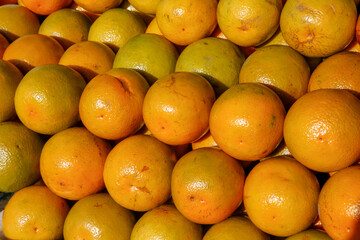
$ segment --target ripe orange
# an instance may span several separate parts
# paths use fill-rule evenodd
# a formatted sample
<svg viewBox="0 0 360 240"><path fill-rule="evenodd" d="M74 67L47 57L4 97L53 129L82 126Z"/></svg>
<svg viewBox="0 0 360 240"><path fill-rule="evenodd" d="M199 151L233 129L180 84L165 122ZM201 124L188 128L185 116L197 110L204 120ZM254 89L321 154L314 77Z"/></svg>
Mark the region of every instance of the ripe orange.
<svg viewBox="0 0 360 240"><path fill-rule="evenodd" d="M286 240L332 240L325 232L313 229L309 229L307 230L306 230L286 238Z"/></svg>
<svg viewBox="0 0 360 240"><path fill-rule="evenodd" d="M270 154L277 146L280 142L283 136L283 123L285 116L285 109L280 99L274 91L264 85L256 83L240 83L230 88L221 95L216 101L211 109L210 118L210 131L215 141L224 152L239 160L252 161L258 160Z"/></svg>
<svg viewBox="0 0 360 240"><path fill-rule="evenodd" d="M293 157L310 169L321 172L326 172L339 170L348 166L356 162L360 156L360 100L350 93L344 90L338 89L320 89L306 94L295 102L288 112L285 119L284 126L284 139L287 146Z"/></svg>
<svg viewBox="0 0 360 240"><path fill-rule="evenodd" d="M62 131L51 137L45 144L41 153L40 164L40 170L43 181L55 194L63 198L73 200L78 200L86 196L96 193L104 188L103 174L103 170L106 158L110 150L110 144L104 140L93 135L86 128L80 127L73 127Z"/></svg>
<svg viewBox="0 0 360 240"><path fill-rule="evenodd" d="M203 148L191 151L178 160L173 170L171 180L171 192L174 204L179 211L188 219L193 222L201 224L214 224L224 220L228 217L238 208L242 201L243 197L243 186L245 178L245 174L243 169L239 162L222 151L214 148Z"/></svg>
<svg viewBox="0 0 360 240"><path fill-rule="evenodd" d="M100 0L102 1L94 0L74 0L74 2L83 8L91 12L96 13L103 13L108 10L114 8L118 7L122 2L124 0Z"/></svg>
<svg viewBox="0 0 360 240"><path fill-rule="evenodd" d="M41 15L48 15L56 11L66 7L69 6L72 1L73 0L50 0L52 1L46 0L22 0L23 5L30 10L35 13Z"/></svg>
<svg viewBox="0 0 360 240"><path fill-rule="evenodd" d="M3 57L3 54L7 47L8 47L9 43L7 39L1 34L0 35L0 59L4 58Z"/></svg>
<svg viewBox="0 0 360 240"><path fill-rule="evenodd" d="M211 108L215 100L215 94L209 82L199 75L193 73L179 72L170 74L165 77L158 80L150 87L145 97L143 105L143 116L145 124L152 134L161 141L171 145L180 145L190 143L198 139L206 133L209 128L209 116Z"/></svg>

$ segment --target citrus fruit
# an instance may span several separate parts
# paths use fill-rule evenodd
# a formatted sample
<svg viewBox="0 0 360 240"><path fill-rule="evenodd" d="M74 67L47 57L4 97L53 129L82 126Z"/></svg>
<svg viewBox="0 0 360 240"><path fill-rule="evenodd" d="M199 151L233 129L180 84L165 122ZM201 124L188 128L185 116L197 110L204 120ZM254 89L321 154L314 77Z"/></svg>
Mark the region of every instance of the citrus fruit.
<svg viewBox="0 0 360 240"><path fill-rule="evenodd" d="M268 159L257 164L250 172L245 180L244 191L244 205L247 213L253 223L261 230L269 234L277 236L290 236L306 229L310 226L317 216L317 202L320 189L318 181L316 177L311 171L295 160L289 157L282 156Z"/></svg>
<svg viewBox="0 0 360 240"><path fill-rule="evenodd" d="M36 67L26 74L19 84L16 90L14 100L16 113L25 126L38 133L52 135L75 124L80 120L79 115L79 102L81 94L86 84L81 75L68 67L54 64Z"/></svg>
<svg viewBox="0 0 360 240"><path fill-rule="evenodd" d="M111 240L115 239L122 240L129 240L132 229L135 223L135 219L134 215L131 211L120 206L106 193L98 193L83 198L76 202L69 212L65 220L64 227L64 239L98 239Z"/></svg>
<svg viewBox="0 0 360 240"><path fill-rule="evenodd" d="M40 170L39 168L40 156L44 143L40 136L27 128L23 124L15 122L2 122L0 125L0 170L0 192L14 192L19 190L32 184L40 178Z"/></svg>
<svg viewBox="0 0 360 240"><path fill-rule="evenodd" d="M309 229L307 230L306 230L286 238L286 240L305 240L303 239L310 240L332 240L326 233L318 230L313 229Z"/></svg>
<svg viewBox="0 0 360 240"><path fill-rule="evenodd" d="M53 193L45 186L30 186L20 190L13 195L6 206L3 213L2 222L4 235L9 239L61 239L63 234L63 225L69 209L67 202Z"/></svg>
<svg viewBox="0 0 360 240"><path fill-rule="evenodd" d="M129 3L132 5L139 11L146 14L156 14L157 7L160 1L161 0L129 0Z"/></svg>
<svg viewBox="0 0 360 240"><path fill-rule="evenodd" d="M104 43L108 45L115 52L125 44L128 40L137 35L145 32L146 28L146 25L143 19L137 14L125 9L119 8L114 8L116 9L111 9L105 12L94 21L90 28L88 38L89 41L96 41Z"/></svg>
<svg viewBox="0 0 360 240"><path fill-rule="evenodd" d="M102 139L91 134L86 128L80 127L73 127L59 132L51 137L45 144L40 156L40 170L43 181L55 194L63 198L73 200L78 200L86 196L96 193L104 188L103 174L103 170L106 158L111 148L109 143Z"/></svg>
<svg viewBox="0 0 360 240"><path fill-rule="evenodd" d="M285 116L285 109L280 99L274 91L264 85L257 83L241 83L231 87L222 94L215 102L211 110L209 122L211 134L217 144L224 152L237 159L247 161L256 161L270 154L277 146L280 142L283 136L283 123Z"/></svg>
<svg viewBox="0 0 360 240"><path fill-rule="evenodd" d="M53 37L66 49L75 43L86 41L88 37L88 33L92 22L89 17L88 17L83 13L74 9L66 8L54 12L49 15L45 19L41 24L39 29L39 33L44 35Z"/></svg>
<svg viewBox="0 0 360 240"><path fill-rule="evenodd" d="M284 139L287 146L293 157L310 169L321 172L326 172L339 170L348 166L356 162L360 156L360 100L350 93L345 90L337 89L320 89L306 94L295 102L289 110L286 116L284 124Z"/></svg>
<svg viewBox="0 0 360 240"><path fill-rule="evenodd" d="M14 103L14 97L16 89L19 83L23 77L22 73L12 64L10 62L4 61L0 59L0 103L1 101L0 108L0 122L9 120L16 115Z"/></svg>
<svg viewBox="0 0 360 240"><path fill-rule="evenodd" d="M103 13L108 10L114 8L118 7L121 4L123 0L104 0L100 1L94 0L74 0L74 2L83 8L91 12L96 13Z"/></svg>
<svg viewBox="0 0 360 240"><path fill-rule="evenodd" d="M57 64L64 52L63 47L54 39L50 37L44 35L38 34L30 34L19 38L15 40L8 46L3 55L3 59L8 61L12 63L17 67L25 74L33 68L39 66L47 64Z"/></svg>
<svg viewBox="0 0 360 240"><path fill-rule="evenodd" d="M106 45L102 43L98 42L90 41L81 41L76 43L67 49L59 60L59 64L64 65L70 67L80 73L84 78L88 82L97 75L104 73L112 68L113 61L115 56L114 52Z"/></svg>
<svg viewBox="0 0 360 240"><path fill-rule="evenodd" d="M188 219L193 222L201 224L214 224L224 220L230 216L239 206L243 199L243 186L245 178L245 174L243 169L239 162L222 151L217 149L209 148L201 148L189 152L179 159L173 170L171 180L171 192L173 201L177 209Z"/></svg>
<svg viewBox="0 0 360 240"><path fill-rule="evenodd" d="M72 1L73 0L50 0L52 1L44 0L22 0L22 4L27 8L33 12L40 15L48 15L56 11L66 7L69 6Z"/></svg>
<svg viewBox="0 0 360 240"><path fill-rule="evenodd" d="M217 96L219 96L230 87L238 83L239 73L245 58L238 46L228 40L219 38L209 37L194 42L187 46L181 53L177 61L175 71L178 72L194 72L198 73L207 79L212 85Z"/></svg>
<svg viewBox="0 0 360 240"><path fill-rule="evenodd" d="M9 43L7 39L0 33L0 58L1 60L3 58L3 54L7 47L8 47Z"/></svg>
<svg viewBox="0 0 360 240"><path fill-rule="evenodd" d="M193 142L206 133L209 128L209 116L211 108L215 100L215 94L209 82L204 78L194 73L179 72L170 74L156 81L149 89L145 97L143 105L143 116L145 124L152 134L161 141L171 145L179 145Z"/></svg>
<svg viewBox="0 0 360 240"><path fill-rule="evenodd" d="M117 53L114 60L113 65L114 68L128 68L137 70L148 80L149 84L153 84L157 79L162 78L175 71L175 65L179 55L175 46L165 38L156 34L145 34L140 34L130 39Z"/></svg>
<svg viewBox="0 0 360 240"><path fill-rule="evenodd" d="M88 130L100 137L106 139L116 140L124 138L137 132L144 124L142 110L144 98L149 86L145 79L141 75L135 71L130 69L113 69L103 74L99 75L92 79L85 88L81 96L79 106L79 111L81 120Z"/></svg>
<svg viewBox="0 0 360 240"><path fill-rule="evenodd" d="M216 0L162 0L157 4L156 16L157 22L160 30L165 37L172 42L178 45L187 45L200 39L211 35L217 24L216 16L217 2Z"/></svg>
<svg viewBox="0 0 360 240"><path fill-rule="evenodd" d="M147 211L164 203L170 198L170 183L171 175L176 159L174 151L170 147L151 136L143 135L135 135L127 138L118 143L110 152L106 160L104 171L104 179L107 190L114 200L123 207L136 211Z"/></svg>
<svg viewBox="0 0 360 240"><path fill-rule="evenodd" d="M350 43L354 36L355 32L355 27L357 19L357 11L354 1L350 0L320 0L316 1L308 0L304 0L300 2L297 0L287 0L281 13L280 22L281 31L286 42L293 48L304 56L313 57L326 57L344 49Z"/></svg>
<svg viewBox="0 0 360 240"><path fill-rule="evenodd" d="M145 213L136 223L132 231L130 240L157 239L164 239L181 240L185 239L190 240L202 240L202 226L192 222L187 219L172 205L162 205Z"/></svg>
<svg viewBox="0 0 360 240"><path fill-rule="evenodd" d="M359 205L360 195L359 189L360 183L360 166L356 165L339 171L329 178L325 183L320 193L318 207L319 205L319 217L323 227L332 239L353 240L360 238L360 224L359 220L360 216L360 209Z"/></svg>

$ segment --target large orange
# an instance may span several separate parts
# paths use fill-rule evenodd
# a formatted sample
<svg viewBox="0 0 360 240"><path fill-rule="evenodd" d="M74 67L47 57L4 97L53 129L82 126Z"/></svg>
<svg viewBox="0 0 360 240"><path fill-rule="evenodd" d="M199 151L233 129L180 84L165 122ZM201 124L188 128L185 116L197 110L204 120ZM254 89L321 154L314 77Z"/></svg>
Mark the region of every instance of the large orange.
<svg viewBox="0 0 360 240"><path fill-rule="evenodd" d="M360 157L360 100L350 93L345 90L337 89L321 89L306 94L295 102L288 112L285 119L284 126L284 139L289 150L293 156L305 166L315 171L326 172L339 170L348 166L356 162Z"/></svg>
<svg viewBox="0 0 360 240"><path fill-rule="evenodd" d="M48 1L50 0L21 0L23 5L30 10L35 13L41 15L48 15L56 11L66 7L73 1L71 0L54 0Z"/></svg>
<svg viewBox="0 0 360 240"><path fill-rule="evenodd" d="M108 10L114 8L118 7L123 1L124 0L100 0L102 1L94 0L74 0L74 2L83 8L91 12L96 13L103 13Z"/></svg>
<svg viewBox="0 0 360 240"><path fill-rule="evenodd" d="M220 148L229 155L240 160L251 161L259 160L272 152L280 142L283 136L283 123L285 116L285 109L280 99L274 91L264 85L257 83L240 83L230 88L221 95L216 101L211 109L210 118L210 130L213 138Z"/></svg>
<svg viewBox="0 0 360 240"><path fill-rule="evenodd" d="M171 180L171 192L174 203L177 209L187 218L191 221L201 224L213 224L224 220L232 214L239 206L243 199L243 186L245 178L244 170L239 162L222 151L217 149L209 148L203 148L191 151L179 159L173 170Z"/></svg>
<svg viewBox="0 0 360 240"><path fill-rule="evenodd" d="M40 156L40 170L43 181L55 194L63 198L74 200L78 200L86 196L96 193L104 188L103 171L106 158L110 150L110 144L104 140L91 134L86 128L80 127L73 127L62 131L51 137L45 144Z"/></svg>

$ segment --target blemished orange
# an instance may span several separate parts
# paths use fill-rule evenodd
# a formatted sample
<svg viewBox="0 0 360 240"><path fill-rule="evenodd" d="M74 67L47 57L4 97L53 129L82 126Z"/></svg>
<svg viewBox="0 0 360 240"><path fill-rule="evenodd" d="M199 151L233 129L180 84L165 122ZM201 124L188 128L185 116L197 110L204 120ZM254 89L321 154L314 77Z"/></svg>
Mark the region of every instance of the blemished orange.
<svg viewBox="0 0 360 240"><path fill-rule="evenodd" d="M171 192L173 201L177 209L188 219L193 222L201 224L214 224L224 220L230 216L240 205L243 199L243 189L245 177L244 169L238 161L218 149L210 148L201 148L189 152L179 159L173 170L171 178Z"/></svg>
<svg viewBox="0 0 360 240"><path fill-rule="evenodd" d="M308 87L308 91L313 91L317 89L346 89L354 94L359 98L360 98L360 53L354 52L340 52L329 57L319 64L316 68L311 75Z"/></svg>
<svg viewBox="0 0 360 240"><path fill-rule="evenodd" d="M61 239L63 235L63 225L67 214L69 210L69 206L65 200L57 196L45 186L29 186L18 191L13 195L5 207L2 220L3 226L3 231L6 238L13 239Z"/></svg>
<svg viewBox="0 0 360 240"><path fill-rule="evenodd" d="M132 232L130 240L143 240L144 238L151 239L173 239L200 240L202 239L203 231L201 225L192 222L187 219L172 205L166 204L167 205L162 205L151 210L142 215L135 225Z"/></svg>
<svg viewBox="0 0 360 240"><path fill-rule="evenodd" d="M235 240L239 239L244 240L270 240L270 237L255 226L247 217L239 216L232 216L227 219L212 226L209 229L204 236L203 240L218 240L220 239Z"/></svg>
<svg viewBox="0 0 360 240"><path fill-rule="evenodd" d="M256 161L268 155L275 149L282 139L283 135L283 124L285 116L285 109L280 99L276 93L264 85L257 83L241 83L231 87L222 94L215 102L211 110L210 117L210 130L213 138L218 145L224 152L237 159L247 161Z"/></svg>
<svg viewBox="0 0 360 240"><path fill-rule="evenodd" d="M121 240L129 240L130 238L131 232L135 223L135 217L133 212L120 206L106 193L98 193L83 198L76 202L69 212L65 220L63 234L64 232L64 239L97 239L110 240L114 239Z"/></svg>
<svg viewBox="0 0 360 240"><path fill-rule="evenodd" d="M90 81L85 88L81 96L79 106L79 111L81 120L87 129L94 134L102 138L112 140L117 140L122 139L137 132L144 124L142 111L144 98L149 86L144 77L134 70L128 69L116 69L116 68L97 76Z"/></svg>
<svg viewBox="0 0 360 240"><path fill-rule="evenodd" d="M66 49L75 43L86 41L88 37L88 33L92 22L89 17L85 14L79 11L70 8L66 8L54 12L47 16L41 24L38 33L41 34L53 37L55 39Z"/></svg>
<svg viewBox="0 0 360 240"><path fill-rule="evenodd" d="M166 38L175 44L185 46L202 38L210 36L216 27L217 25L216 15L217 1L215 0L161 0L157 6L156 15L156 19L160 30Z"/></svg>
<svg viewBox="0 0 360 240"><path fill-rule="evenodd" d="M325 232L313 229L310 229L306 230L291 236L285 239L286 240L332 240Z"/></svg>
<svg viewBox="0 0 360 240"><path fill-rule="evenodd" d="M297 160L310 169L321 172L326 172L339 170L348 166L356 162L360 156L360 100L352 94L345 90L339 89L320 89L308 93L297 100L289 110L286 116L284 124L284 140L290 152Z"/></svg>
<svg viewBox="0 0 360 240"><path fill-rule="evenodd" d="M49 64L58 64L59 61L64 52L63 48L59 42L52 38L44 35L38 34L30 34L19 38L14 41L8 46L3 55L3 59L8 61L14 64L18 68L25 74L33 68L39 66Z"/></svg>
<svg viewBox="0 0 360 240"><path fill-rule="evenodd" d="M303 55L309 57L326 57L342 50L351 42L355 34L355 28L358 15L354 1L345 0L319 0L315 1L309 0L304 0L300 2L296 0L287 0L282 11L280 19L280 26L282 34L285 40L290 46Z"/></svg>
<svg viewBox="0 0 360 240"><path fill-rule="evenodd" d="M283 237L293 235L310 227L317 215L317 205L320 188L319 183L314 173L298 162L294 159L286 156L281 156L268 159L260 162L252 169L245 180L244 191L244 205L247 213L251 221L261 230L269 234Z"/></svg>
<svg viewBox="0 0 360 240"><path fill-rule="evenodd" d="M4 58L3 57L3 54L6 48L8 47L9 43L7 39L0 33L0 59Z"/></svg>
<svg viewBox="0 0 360 240"><path fill-rule="evenodd" d="M360 221L359 223L360 213L359 203L360 195L360 166L356 165L339 171L328 179L321 190L319 198L319 217L323 227L330 237L335 240L351 240L360 239Z"/></svg>
<svg viewBox="0 0 360 240"><path fill-rule="evenodd" d="M34 131L43 134L52 135L58 132L74 125L80 120L79 113L79 102L82 91L85 87L86 83L79 73L65 66L54 64L50 64L37 67L28 72L21 81L16 89L14 98L15 108L18 117L25 126Z"/></svg>
<svg viewBox="0 0 360 240"><path fill-rule="evenodd" d="M56 11L64 8L69 6L72 1L73 0L50 0L52 1L46 0L22 0L23 5L30 10L35 13L41 15L48 15Z"/></svg>
<svg viewBox="0 0 360 240"><path fill-rule="evenodd" d="M80 73L84 78L88 82L93 78L99 74L104 73L108 71L112 68L113 61L115 57L115 53L107 46L103 43L91 41L80 41L67 49L61 57L58 64L64 65L70 67Z"/></svg>
<svg viewBox="0 0 360 240"><path fill-rule="evenodd" d="M143 116L145 124L152 134L161 141L171 145L180 145L190 143L198 139L208 131L209 127L209 119L210 111L215 100L215 93L209 82L204 78L194 73L180 72L167 75L163 78L157 80L149 89L145 97L143 105Z"/></svg>
<svg viewBox="0 0 360 240"><path fill-rule="evenodd" d="M104 178L106 189L114 200L122 206L128 209L136 211L147 211L164 203L170 198L170 186L171 174L176 161L175 152L170 147L151 136L145 135L135 135L127 138L118 143L111 151L107 157L104 169Z"/></svg>
<svg viewBox="0 0 360 240"><path fill-rule="evenodd" d="M100 0L102 1L94 0L74 0L74 2L83 8L91 12L96 13L103 13L108 10L114 8L118 7L123 1L124 0Z"/></svg>
<svg viewBox="0 0 360 240"><path fill-rule="evenodd" d="M103 171L106 158L111 148L110 144L104 140L92 134L85 127L72 127L57 133L50 138L45 144L41 153L40 162L40 170L43 181L55 194L63 198L71 200L78 200L86 196L96 193L104 188Z"/></svg>
<svg viewBox="0 0 360 240"><path fill-rule="evenodd" d="M37 33L40 26L40 22L38 18L35 14L25 7L14 4L9 4L7 5L0 6L0 33L10 42L11 42L18 38L29 34L33 34Z"/></svg>
<svg viewBox="0 0 360 240"><path fill-rule="evenodd" d="M244 0L240 1L234 0L220 0L217 9L217 14L218 24L221 30L226 37L237 45L245 47L255 46L259 45L267 40L275 33L279 26L281 10L282 10L282 5L281 0L270 0L266 1L256 0Z"/></svg>

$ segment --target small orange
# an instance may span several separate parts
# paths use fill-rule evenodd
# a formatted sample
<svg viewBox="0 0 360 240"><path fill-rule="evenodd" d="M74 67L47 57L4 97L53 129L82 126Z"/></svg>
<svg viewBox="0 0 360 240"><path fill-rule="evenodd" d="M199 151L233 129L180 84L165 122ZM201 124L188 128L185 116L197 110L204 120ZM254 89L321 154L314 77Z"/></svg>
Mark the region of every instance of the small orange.
<svg viewBox="0 0 360 240"><path fill-rule="evenodd" d="M122 2L124 0L100 0L102 1L94 0L74 0L74 2L83 8L91 12L96 13L103 13L108 10L114 8L118 7Z"/></svg>
<svg viewBox="0 0 360 240"><path fill-rule="evenodd" d="M360 166L356 165L339 171L329 178L325 183L320 193L318 206L319 208L319 216L323 227L332 239L337 240L353 240L360 239L360 224L359 220L360 216L360 208L359 204L360 198Z"/></svg>
<svg viewBox="0 0 360 240"><path fill-rule="evenodd" d="M297 100L289 110L286 116L284 124L284 139L287 146L293 157L310 169L321 172L326 172L339 170L348 166L356 162L360 157L360 100L346 90L338 89L319 89L306 94Z"/></svg>
<svg viewBox="0 0 360 240"><path fill-rule="evenodd" d="M286 240L332 240L325 232L313 229L310 229L306 230L291 236L285 239Z"/></svg>
<svg viewBox="0 0 360 240"><path fill-rule="evenodd" d="M56 11L66 7L69 6L72 1L73 0L50 0L52 1L46 0L22 0L23 5L30 10L35 13L41 15L48 15Z"/></svg>
<svg viewBox="0 0 360 240"><path fill-rule="evenodd" d="M39 239L61 239L63 235L63 225L69 209L67 202L53 193L45 186L30 186L20 190L13 195L6 206L3 213L2 223L3 231L6 238L11 239L31 239L35 240Z"/></svg>
<svg viewBox="0 0 360 240"><path fill-rule="evenodd" d="M208 131L209 127L209 116L211 108L215 100L215 93L209 82L204 78L194 73L179 72L170 74L156 81L149 89L144 99L143 112L144 121L147 127L153 135L161 141L171 145L180 145L190 143L198 139Z"/></svg>
<svg viewBox="0 0 360 240"><path fill-rule="evenodd" d="M88 82L97 75L104 73L112 68L113 61L115 57L114 53L109 47L102 43L91 41L80 41L67 49L61 57L58 64L64 65L70 67L80 73L84 78Z"/></svg>
<svg viewBox="0 0 360 240"><path fill-rule="evenodd" d="M86 196L96 193L104 188L103 171L106 158L111 148L109 143L104 140L93 135L86 128L80 127L73 127L62 131L52 136L45 144L41 153L40 162L40 170L43 181L55 194L63 198L73 200L78 200Z"/></svg>
<svg viewBox="0 0 360 240"><path fill-rule="evenodd" d="M257 83L240 83L230 88L221 95L216 101L211 109L210 118L210 131L215 141L224 152L237 159L247 161L256 161L268 155L275 149L282 139L283 135L283 123L285 116L285 109L280 99L276 93L264 85Z"/></svg>
<svg viewBox="0 0 360 240"><path fill-rule="evenodd" d="M0 35L0 59L4 58L3 57L3 54L6 49L9 45L9 43L7 39L1 34Z"/></svg>
<svg viewBox="0 0 360 240"><path fill-rule="evenodd" d="M38 34L31 34L19 38L14 41L8 46L3 55L3 59L8 61L12 63L17 67L25 74L33 68L39 66L47 64L57 64L64 52L63 47L54 39L50 37L44 35Z"/></svg>

